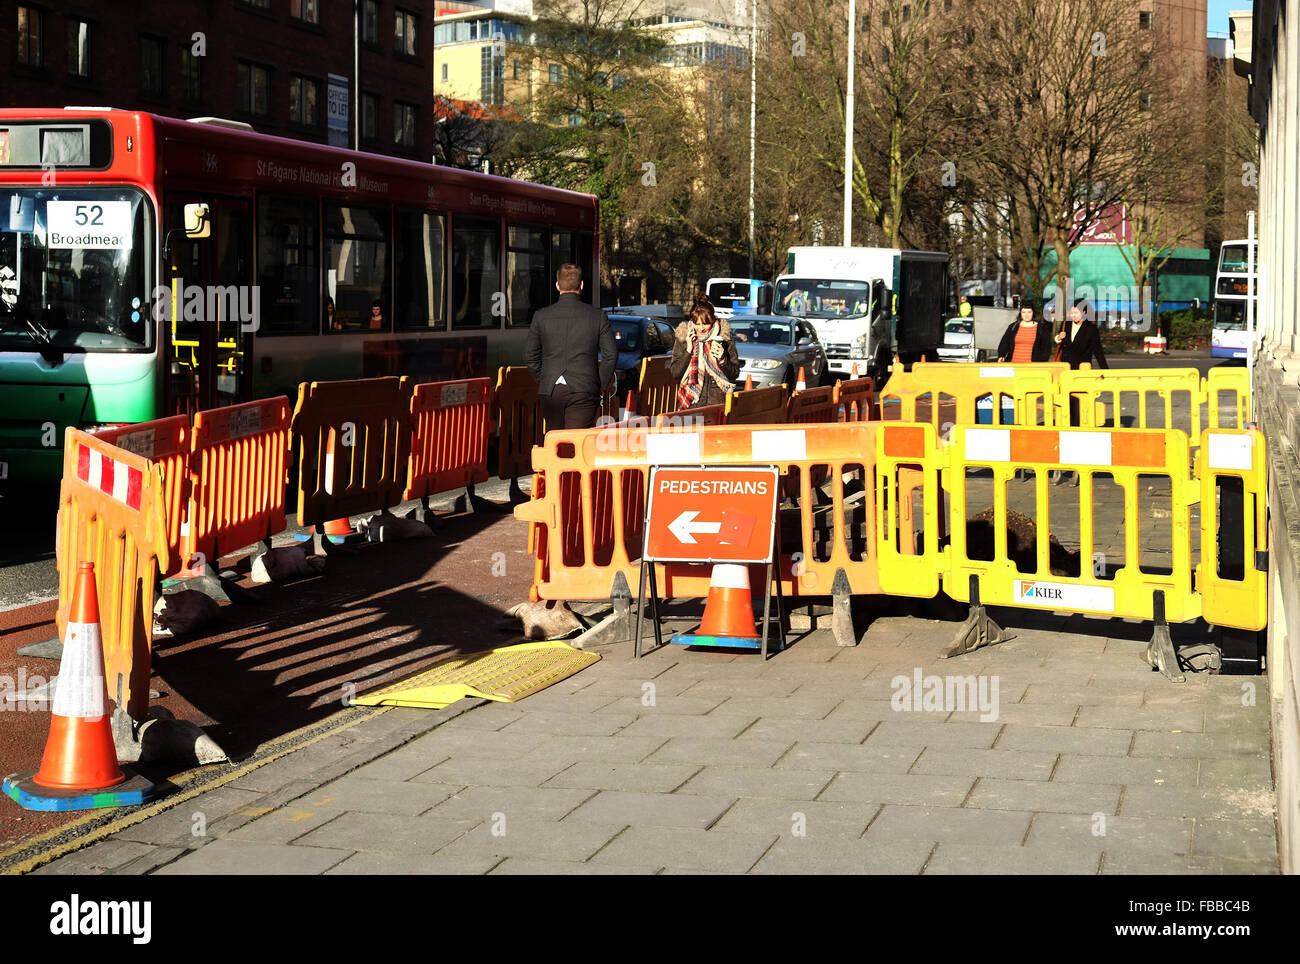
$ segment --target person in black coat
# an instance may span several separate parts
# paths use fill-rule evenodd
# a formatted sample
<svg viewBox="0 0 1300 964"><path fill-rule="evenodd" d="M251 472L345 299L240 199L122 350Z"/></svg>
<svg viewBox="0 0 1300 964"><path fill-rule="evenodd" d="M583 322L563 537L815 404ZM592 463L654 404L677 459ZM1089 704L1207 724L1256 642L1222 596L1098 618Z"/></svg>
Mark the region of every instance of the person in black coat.
<svg viewBox="0 0 1300 964"><path fill-rule="evenodd" d="M536 382L547 430L586 428L594 426L603 388L611 382L617 362L617 350L612 330L605 312L580 300L583 282L581 269L574 264L564 264L556 272L556 287L560 294L556 303L536 312L528 332L525 349L525 360Z"/></svg>
<svg viewBox="0 0 1300 964"><path fill-rule="evenodd" d="M1082 299L1073 305L1070 310L1069 322L1054 340L1062 346L1061 360L1069 364L1072 369L1078 369L1082 363L1093 361L1096 368L1105 369L1109 367L1102 348L1099 330L1090 318L1092 308Z"/></svg>
<svg viewBox="0 0 1300 964"><path fill-rule="evenodd" d="M1105 369L1109 367L1102 349L1099 330L1090 317L1092 311L1086 300L1080 299L1070 308L1069 319L1062 332L1054 340L1061 345L1061 361L1068 363L1072 369L1078 369L1083 362L1095 361L1095 368ZM1070 425L1077 427L1080 423L1079 399L1071 394L1070 399ZM1078 473L1062 471L1055 480L1055 484L1079 484Z"/></svg>
<svg viewBox="0 0 1300 964"><path fill-rule="evenodd" d="M998 362L1012 362L1017 335L1020 329L1034 327L1035 331L1031 358L1031 362L1049 362L1053 351L1051 325L1044 318L1035 323L1033 306L1023 305L1020 309L1020 318L1008 327L1001 339L998 350Z"/></svg>

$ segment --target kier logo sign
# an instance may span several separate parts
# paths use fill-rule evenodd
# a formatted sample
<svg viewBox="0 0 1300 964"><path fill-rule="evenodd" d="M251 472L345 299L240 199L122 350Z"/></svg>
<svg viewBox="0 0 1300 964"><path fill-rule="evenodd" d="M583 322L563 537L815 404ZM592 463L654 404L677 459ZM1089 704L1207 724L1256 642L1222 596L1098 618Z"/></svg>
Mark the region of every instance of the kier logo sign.
<svg viewBox="0 0 1300 964"><path fill-rule="evenodd" d="M779 478L775 467L713 468L656 467L652 473L644 558L652 560L747 563L767 562L771 557Z"/></svg>

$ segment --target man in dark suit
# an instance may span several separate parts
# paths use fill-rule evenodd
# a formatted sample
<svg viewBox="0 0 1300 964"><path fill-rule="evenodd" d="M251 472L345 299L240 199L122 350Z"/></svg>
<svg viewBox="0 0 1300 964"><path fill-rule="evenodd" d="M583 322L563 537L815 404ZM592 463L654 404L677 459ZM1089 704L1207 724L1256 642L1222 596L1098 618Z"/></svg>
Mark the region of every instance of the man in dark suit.
<svg viewBox="0 0 1300 964"><path fill-rule="evenodd" d="M537 384L547 429L593 428L603 388L613 377L617 361L615 340L608 319L600 309L587 304L580 299L583 284L581 268L565 263L556 272L557 303L536 312L526 340L525 360Z"/></svg>

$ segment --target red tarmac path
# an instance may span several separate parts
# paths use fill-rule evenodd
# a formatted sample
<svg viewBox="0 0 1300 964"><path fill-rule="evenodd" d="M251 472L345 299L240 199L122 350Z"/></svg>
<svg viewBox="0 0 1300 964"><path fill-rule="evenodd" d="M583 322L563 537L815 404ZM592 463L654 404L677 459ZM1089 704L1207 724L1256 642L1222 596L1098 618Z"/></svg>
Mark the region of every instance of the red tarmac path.
<svg viewBox="0 0 1300 964"><path fill-rule="evenodd" d="M448 655L482 650L518 641L520 635L497 628L505 610L527 599L534 569L526 550L527 526L505 512L442 516L433 539L359 546L356 555L332 555L322 574L295 582L260 586L244 581L263 603L223 606L221 623L193 637L156 639L151 687L162 695L150 703L203 727L237 762L268 741L330 716L341 708L346 684L353 683L357 694L411 674ZM54 636L55 601L0 613L0 677L49 676L58 673L55 661L16 655L17 647ZM24 704L0 704L0 775L37 767L48 730L48 705L36 712L14 710ZM9 799L0 799L0 851L84 814L25 812ZM184 766L147 770L155 781L178 776ZM493 555L504 553L504 574L494 575Z"/></svg>

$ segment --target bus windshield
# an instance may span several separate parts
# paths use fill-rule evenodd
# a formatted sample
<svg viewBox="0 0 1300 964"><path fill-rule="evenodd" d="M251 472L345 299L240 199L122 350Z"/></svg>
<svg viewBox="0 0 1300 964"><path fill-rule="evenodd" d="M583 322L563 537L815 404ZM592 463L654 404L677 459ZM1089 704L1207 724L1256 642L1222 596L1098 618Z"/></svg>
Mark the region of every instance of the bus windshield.
<svg viewBox="0 0 1300 964"><path fill-rule="evenodd" d="M142 192L128 188L49 188L0 189L0 350L15 351L47 350L82 352L138 351L151 348L153 324L149 290L148 243L151 239L151 221Z"/></svg>
<svg viewBox="0 0 1300 964"><path fill-rule="evenodd" d="M866 282L844 281L820 281L809 279L787 278L778 282L773 313L808 318L834 319L863 317L868 314L870 305L870 285Z"/></svg>
<svg viewBox="0 0 1300 964"><path fill-rule="evenodd" d="M1214 308L1213 328L1223 330L1246 330L1246 305L1244 301L1216 301Z"/></svg>
<svg viewBox="0 0 1300 964"><path fill-rule="evenodd" d="M750 296L750 284L746 281L716 281L708 285L707 296L714 305L737 302L747 303Z"/></svg>
<svg viewBox="0 0 1300 964"><path fill-rule="evenodd" d="M1233 272L1246 273L1248 269L1248 249L1246 245L1231 245L1225 244L1221 249L1219 270L1223 272Z"/></svg>

